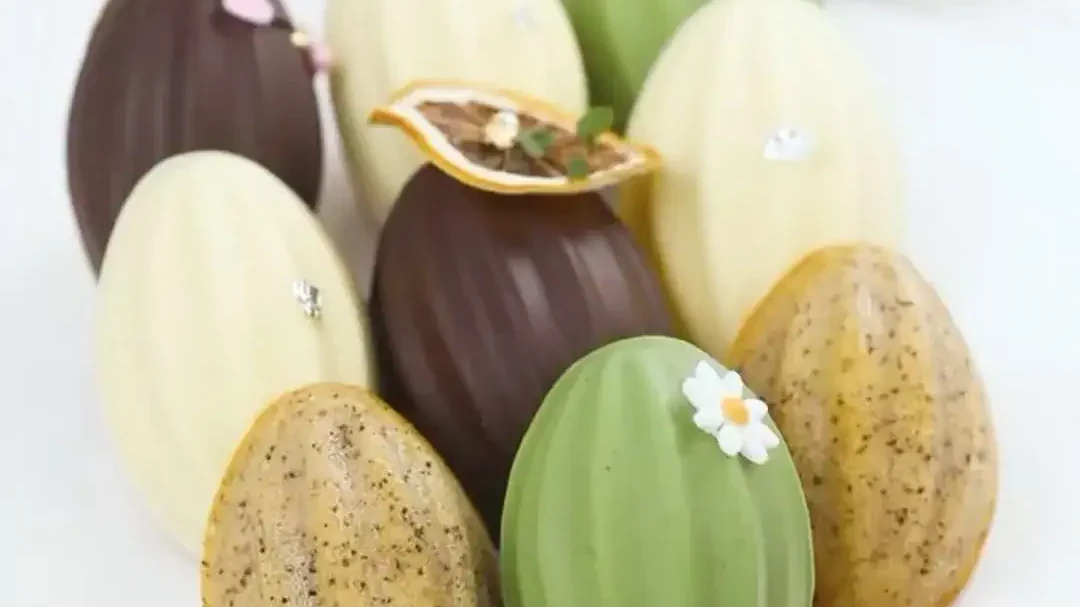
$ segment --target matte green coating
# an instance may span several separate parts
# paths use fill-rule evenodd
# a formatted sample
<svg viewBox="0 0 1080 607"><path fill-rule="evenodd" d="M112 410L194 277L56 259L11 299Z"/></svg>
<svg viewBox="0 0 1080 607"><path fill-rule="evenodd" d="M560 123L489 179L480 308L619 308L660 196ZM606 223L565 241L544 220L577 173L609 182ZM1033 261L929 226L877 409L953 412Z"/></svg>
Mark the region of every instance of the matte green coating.
<svg viewBox="0 0 1080 607"><path fill-rule="evenodd" d="M615 112L614 129L621 134L627 123L628 117L649 70L663 47L681 24L707 0L563 0L579 41L589 82L590 102L593 106L610 106Z"/></svg>
<svg viewBox="0 0 1080 607"><path fill-rule="evenodd" d="M712 437L692 423L693 408L681 393L682 382L702 359L726 371L698 347L668 337L641 337L620 341L590 353L573 365L549 392L525 436L512 468L502 523L501 570L505 607L808 607L812 602L814 572L809 517L802 489L785 444L771 450L763 466L725 455Z"/></svg>

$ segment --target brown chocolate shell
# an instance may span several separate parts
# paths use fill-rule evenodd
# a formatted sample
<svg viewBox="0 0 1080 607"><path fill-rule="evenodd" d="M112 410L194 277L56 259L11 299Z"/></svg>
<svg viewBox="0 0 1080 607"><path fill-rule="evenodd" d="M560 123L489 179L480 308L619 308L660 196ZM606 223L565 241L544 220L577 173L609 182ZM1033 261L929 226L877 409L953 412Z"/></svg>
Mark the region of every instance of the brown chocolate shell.
<svg viewBox="0 0 1080 607"><path fill-rule="evenodd" d="M226 13L219 0L108 0L92 33L74 92L69 120L67 156L69 187L86 254L97 274L117 215L135 183L159 161L182 152L206 149L227 151L250 158L276 174L312 208L317 204L322 170L322 145L317 103L312 82L314 71L306 51L291 42L292 26L279 0L271 0L276 12L274 23L259 27Z"/></svg>
<svg viewBox="0 0 1080 607"><path fill-rule="evenodd" d="M446 459L483 517L492 536L497 538L509 470L522 436L547 391L570 365L593 349L625 337L650 334L671 334L672 326L657 279L630 234L595 193L559 196L495 194L464 185L429 164L423 167L409 180L387 218L378 248L370 314L381 391L386 401L408 418Z"/></svg>

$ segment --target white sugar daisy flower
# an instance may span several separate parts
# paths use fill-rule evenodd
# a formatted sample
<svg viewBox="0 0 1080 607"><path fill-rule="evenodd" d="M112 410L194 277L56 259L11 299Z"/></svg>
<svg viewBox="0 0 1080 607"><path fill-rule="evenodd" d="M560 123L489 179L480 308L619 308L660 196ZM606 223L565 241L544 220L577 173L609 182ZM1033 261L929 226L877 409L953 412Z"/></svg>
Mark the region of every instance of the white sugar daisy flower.
<svg viewBox="0 0 1080 607"><path fill-rule="evenodd" d="M724 453L733 457L740 454L755 464L765 463L768 458L768 450L777 447L780 443L779 437L763 422L768 408L762 400L754 398L746 398L743 381L737 372L728 371L722 378L714 367L705 361L700 361L695 368L693 375L683 381L682 391L696 411L692 420L697 426L714 437Z"/></svg>
<svg viewBox="0 0 1080 607"><path fill-rule="evenodd" d="M507 150L513 147L520 130L520 122L516 112L509 110L503 110L493 115L484 127L483 135L486 142L501 150Z"/></svg>

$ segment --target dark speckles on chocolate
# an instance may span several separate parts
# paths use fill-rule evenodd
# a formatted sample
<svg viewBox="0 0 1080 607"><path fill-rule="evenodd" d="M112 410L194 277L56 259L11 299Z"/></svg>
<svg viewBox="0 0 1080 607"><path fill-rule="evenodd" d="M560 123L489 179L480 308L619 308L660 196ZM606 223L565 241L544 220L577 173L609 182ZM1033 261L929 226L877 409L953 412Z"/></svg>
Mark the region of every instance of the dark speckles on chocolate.
<svg viewBox="0 0 1080 607"><path fill-rule="evenodd" d="M997 452L986 395L967 346L944 304L906 258L876 246L826 248L808 257L783 278L744 325L733 348L732 361L750 387L766 399L797 464L812 515L817 563L816 602L817 607L947 607L966 583L976 563L992 522L997 490Z"/></svg>
<svg viewBox="0 0 1080 607"><path fill-rule="evenodd" d="M222 150L245 156L267 167L313 208L319 195L322 165L321 131L308 54L291 43L291 24L279 0L271 0L278 16L274 25L259 28L230 16L220 8L221 0L108 0L92 34L73 95L68 127L67 160L69 187L86 254L97 273L120 208L137 181L158 162L178 153L196 150Z"/></svg>
<svg viewBox="0 0 1080 607"><path fill-rule="evenodd" d="M202 594L206 607L263 607L276 604L315 607L346 605L399 605L403 607L485 607L498 605L497 563L492 543L460 487L434 451L407 423L363 388L326 384L294 391L270 406L248 433L231 462L212 510L202 564Z"/></svg>

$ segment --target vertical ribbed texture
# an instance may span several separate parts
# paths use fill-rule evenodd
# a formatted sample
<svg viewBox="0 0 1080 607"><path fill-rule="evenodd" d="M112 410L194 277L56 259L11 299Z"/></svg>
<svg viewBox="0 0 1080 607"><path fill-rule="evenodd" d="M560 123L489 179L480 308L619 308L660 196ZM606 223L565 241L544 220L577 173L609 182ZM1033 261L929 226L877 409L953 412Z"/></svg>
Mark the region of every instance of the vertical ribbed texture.
<svg viewBox="0 0 1080 607"><path fill-rule="evenodd" d="M97 380L110 429L126 468L162 523L187 549L197 550L211 497L229 456L255 414L268 400L301 384L316 381L345 381L365 386L369 378L369 354L364 325L349 275L314 217L282 182L253 161L222 152L197 152L176 156L160 164L138 183L121 213L102 267L95 320ZM292 282L303 278L320 289L323 305L321 320L309 320L292 293Z"/></svg>
<svg viewBox="0 0 1080 607"><path fill-rule="evenodd" d="M681 393L681 383L708 354L688 343L664 337L641 337L618 342L588 354L557 381L529 428L514 463L505 507L501 564L506 607L545 607L551 605L587 605L591 607L809 607L813 580L808 512L793 463L783 446L771 451L769 462L759 466L724 455L714 439L693 424L694 409Z"/></svg>
<svg viewBox="0 0 1080 607"><path fill-rule="evenodd" d="M383 606L422 607L496 607L500 604L496 552L478 517L455 478L431 446L412 427L365 388L330 383L307 386L282 396L268 407L245 436L230 463L214 503L202 561L202 594L205 607L276 607L281 605L311 607Z"/></svg>
<svg viewBox="0 0 1080 607"><path fill-rule="evenodd" d="M616 115L615 130L621 133L625 128L633 105L651 67L664 46L682 23L704 4L706 0L562 0L572 21L580 45L585 66L588 74L591 104L612 107Z"/></svg>
<svg viewBox="0 0 1080 607"><path fill-rule="evenodd" d="M230 151L252 159L270 169L313 209L319 193L322 165L321 133L310 67L305 52L291 45L289 21L278 1L273 0L281 23L259 28L225 14L218 0L108 0L92 35L74 91L69 121L67 155L69 188L87 256L97 272L119 210L136 182L158 162L176 153L202 149Z"/></svg>
<svg viewBox="0 0 1080 607"><path fill-rule="evenodd" d="M668 334L670 327L657 282L629 234L596 194L569 196L502 196L472 189L427 164L410 181L388 219L378 248L371 312L382 394L427 436L448 461L479 508L493 534L497 533L507 473L524 429L555 379L580 356L617 338L646 334Z"/></svg>
<svg viewBox="0 0 1080 607"><path fill-rule="evenodd" d="M963 336L935 291L904 256L877 246L830 247L807 256L768 294L740 332L732 354L747 383L771 404L774 418L786 437L803 481L814 524L818 577L818 607L920 607L949 605L969 579L990 529L998 485L997 448L985 390Z"/></svg>
<svg viewBox="0 0 1080 607"><path fill-rule="evenodd" d="M371 110L386 105L397 90L417 79L455 79L519 91L541 98L577 115L587 108L586 81L578 45L560 0L327 0L326 37L335 54L336 66L331 80L334 105L353 184L373 217L380 225L405 183L426 160L414 143L395 129L366 124Z"/></svg>
<svg viewBox="0 0 1080 607"><path fill-rule="evenodd" d="M654 179L630 181L620 194L619 212L660 267L672 306L690 339L723 362L741 321L752 307L799 257L820 246L859 240L891 245L899 243L905 228L902 165L874 83L856 51L820 8L805 0L728 0L708 3L684 23L653 66L632 116L627 138L653 144L665 163ZM785 127L799 130L810 141L809 153L802 161L770 161L764 153L768 136Z"/></svg>

